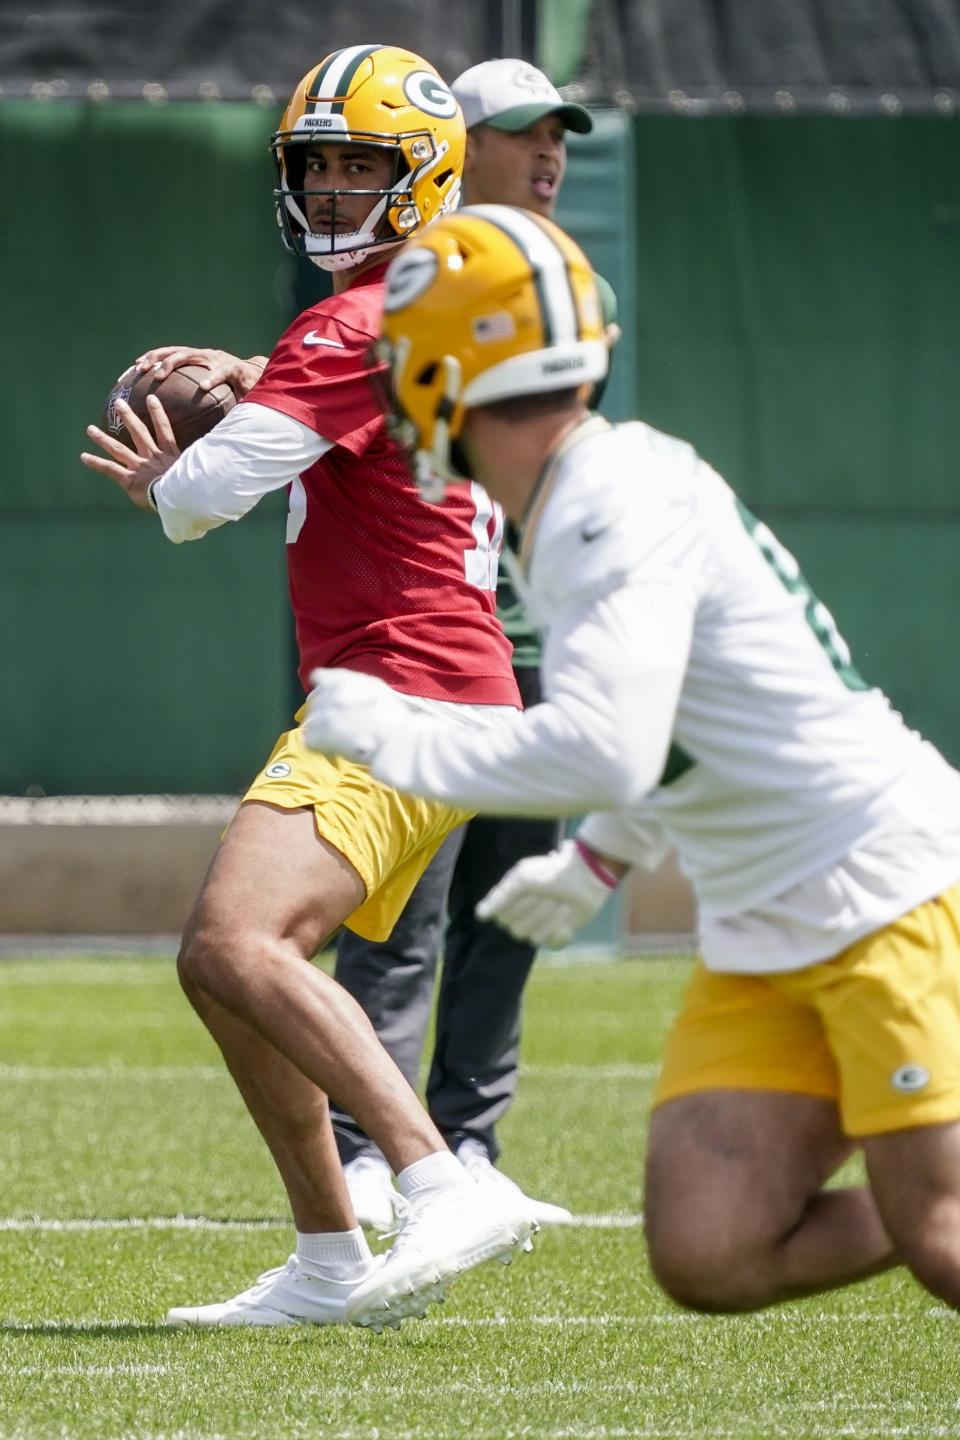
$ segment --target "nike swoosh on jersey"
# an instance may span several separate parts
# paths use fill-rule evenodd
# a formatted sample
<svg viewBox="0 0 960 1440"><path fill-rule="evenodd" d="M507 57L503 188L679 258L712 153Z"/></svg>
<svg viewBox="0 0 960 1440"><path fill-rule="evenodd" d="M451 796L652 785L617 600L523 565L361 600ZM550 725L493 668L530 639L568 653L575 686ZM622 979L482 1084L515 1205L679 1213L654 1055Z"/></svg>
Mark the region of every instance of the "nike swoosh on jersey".
<svg viewBox="0 0 960 1440"><path fill-rule="evenodd" d="M603 534L610 529L613 522L609 520L592 527L585 527L581 529L581 541L589 543Z"/></svg>
<svg viewBox="0 0 960 1440"><path fill-rule="evenodd" d="M309 346L318 345L322 345L334 348L346 348L344 344L335 340L324 337L318 336L315 331L309 331L303 338L303 344Z"/></svg>

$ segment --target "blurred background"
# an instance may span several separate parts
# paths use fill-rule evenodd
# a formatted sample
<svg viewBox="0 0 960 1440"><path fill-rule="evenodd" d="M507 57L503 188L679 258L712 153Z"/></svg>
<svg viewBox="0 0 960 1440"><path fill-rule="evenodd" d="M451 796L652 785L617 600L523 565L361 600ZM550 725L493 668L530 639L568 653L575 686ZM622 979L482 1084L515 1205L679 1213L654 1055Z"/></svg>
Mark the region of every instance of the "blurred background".
<svg viewBox="0 0 960 1440"><path fill-rule="evenodd" d="M338 46L373 41L411 46L449 78L495 54L528 57L597 116L593 135L570 137L570 168L557 213L618 293L623 333L604 407L611 419L635 415L692 441L800 558L809 582L836 616L860 670L956 763L960 761L960 674L952 629L960 610L960 422L956 358L960 300L960 0L330 0L321 6L298 0L167 0L167 4L5 0L0 10L0 172L2 176L0 380L4 462L0 501L0 932L177 931L221 823L299 702L284 570L283 496L195 545L175 546L112 485L82 468L77 457L116 375L147 346L174 341L267 353L292 317L321 293L322 275L282 251L273 215L268 141L290 89L309 66ZM603 933L613 941L692 927L688 903L672 872L653 883L666 909L650 918L650 882L639 880ZM195 797L181 802L76 797Z"/></svg>

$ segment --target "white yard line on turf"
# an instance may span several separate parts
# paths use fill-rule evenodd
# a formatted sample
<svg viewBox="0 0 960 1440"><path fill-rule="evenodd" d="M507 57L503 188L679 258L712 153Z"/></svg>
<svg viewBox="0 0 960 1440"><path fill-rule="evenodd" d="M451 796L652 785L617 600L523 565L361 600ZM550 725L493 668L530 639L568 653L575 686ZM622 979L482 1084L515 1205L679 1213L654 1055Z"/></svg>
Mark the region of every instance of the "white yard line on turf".
<svg viewBox="0 0 960 1440"><path fill-rule="evenodd" d="M447 1315L426 1317L416 1322L416 1328L494 1329L544 1328L558 1331L625 1328L629 1329L717 1325L717 1316L670 1311L656 1314L634 1315L600 1314L596 1315L516 1314L478 1317ZM879 1306L875 1309L855 1312L770 1311L737 1315L737 1324L758 1329L795 1326L800 1327L867 1325L916 1325L918 1320L957 1323L958 1315L941 1307L929 1307L924 1312L891 1310ZM5 1318L0 1327L3 1333L51 1333L63 1326L73 1335L88 1331L96 1334L111 1329L122 1330L144 1324L130 1316L71 1318L36 1317L32 1319Z"/></svg>
<svg viewBox="0 0 960 1440"><path fill-rule="evenodd" d="M22 1082L77 1080L193 1080L229 1080L226 1067L215 1065L109 1065L69 1066L0 1064L0 1082Z"/></svg>
<svg viewBox="0 0 960 1440"><path fill-rule="evenodd" d="M747 1419L736 1427L706 1427L686 1428L671 1424L629 1428L614 1426L565 1427L561 1429L536 1429L526 1424L519 1428L470 1430L474 1440L539 1440L753 1440L760 1435L792 1435L801 1433L804 1440L835 1440L838 1435L847 1440L914 1440L921 1434L925 1440L937 1440L941 1437L958 1437L957 1425L924 1425L922 1431L908 1424L898 1425L887 1423L879 1430L877 1420L866 1420L859 1424L845 1419L841 1430L832 1423L823 1424L806 1421L802 1432L785 1429L775 1414L781 1410L788 1414L797 1407L782 1405L774 1408L774 1419L765 1414L758 1420ZM390 1440L432 1440L437 1431L420 1429L402 1431L390 1429ZM373 1432L368 1428L362 1430L342 1429L330 1432L330 1440L368 1440ZM191 1437L173 1437L140 1435L140 1440L191 1440ZM198 1435L195 1440L206 1440Z"/></svg>
<svg viewBox="0 0 960 1440"><path fill-rule="evenodd" d="M465 1395L498 1398L559 1394L564 1395L593 1394L618 1395L649 1395L658 1393L652 1386L633 1381L579 1381L546 1380L517 1384L481 1384L472 1379L468 1381L428 1384L416 1383L417 1396ZM333 1401L360 1397L365 1400L375 1396L379 1401L410 1397L411 1384L363 1384L350 1386L320 1387L302 1392Z"/></svg>
<svg viewBox="0 0 960 1440"><path fill-rule="evenodd" d="M25 1064L0 1064L0 1082L20 1082L75 1080L135 1080L184 1079L229 1080L227 1069L220 1065L126 1065L122 1064L61 1066ZM520 1067L520 1077L538 1080L596 1081L625 1079L648 1080L657 1073L658 1065L625 1062L593 1065L583 1064L529 1065Z"/></svg>
<svg viewBox="0 0 960 1440"><path fill-rule="evenodd" d="M0 1232L33 1233L85 1233L97 1231L148 1230L221 1231L250 1231L291 1228L291 1221L280 1217L223 1219L178 1215L179 1216L46 1218L38 1216L22 1216L0 1217ZM628 1229L642 1227L642 1214L587 1214L576 1216L566 1226L549 1228L574 1229Z"/></svg>
<svg viewBox="0 0 960 1440"><path fill-rule="evenodd" d="M516 1384L493 1383L486 1384L472 1380L415 1385L418 1397L456 1395L465 1395L496 1399L555 1395L618 1395L657 1397L663 1394L661 1387L640 1381L557 1380L549 1379ZM872 1412L884 1415L904 1416L929 1411L929 1403L923 1400L897 1399L874 1401L861 1401L844 1394L819 1399L781 1398L771 1401L770 1410L782 1413L826 1413L838 1411ZM329 1401L358 1398L386 1401L407 1398L411 1395L411 1384L364 1382L358 1385L317 1387L303 1392Z"/></svg>
<svg viewBox="0 0 960 1440"><path fill-rule="evenodd" d="M706 1314L672 1311L638 1316L604 1314L593 1315L502 1315L475 1317L448 1315L436 1316L428 1315L417 1322L418 1326L466 1328L503 1328L520 1325L564 1329L700 1325L715 1322L716 1317ZM909 1317L908 1312L889 1311L880 1308L854 1313L836 1312L768 1311L737 1315L737 1321L762 1328L779 1325L828 1324L844 1325L851 1324L907 1323ZM924 1313L927 1319L957 1321L959 1315L942 1307L931 1307Z"/></svg>
<svg viewBox="0 0 960 1440"><path fill-rule="evenodd" d="M38 1217L0 1217L0 1232L35 1233L86 1233L98 1231L149 1230L225 1231L253 1231L291 1227L291 1221L278 1218L246 1219L216 1219L180 1215L167 1217L82 1217L59 1219Z"/></svg>

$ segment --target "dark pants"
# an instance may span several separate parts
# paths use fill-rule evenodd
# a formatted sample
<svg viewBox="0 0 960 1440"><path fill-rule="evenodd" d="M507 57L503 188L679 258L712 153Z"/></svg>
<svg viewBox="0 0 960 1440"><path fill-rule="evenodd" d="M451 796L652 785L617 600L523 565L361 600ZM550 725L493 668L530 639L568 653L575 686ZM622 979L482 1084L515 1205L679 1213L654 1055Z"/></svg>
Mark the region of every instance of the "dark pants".
<svg viewBox="0 0 960 1440"><path fill-rule="evenodd" d="M478 817L448 837L414 890L388 942L370 942L343 930L337 945L336 979L361 1003L383 1044L411 1084L416 1086L432 1005L435 973L441 947L445 955L439 987L434 1053L427 1082L427 1106L436 1126L453 1149L467 1136L481 1140L494 1160L499 1152L494 1128L513 1100L517 1084L522 993L536 952L528 943L517 941L496 924L479 922L473 913L477 903L520 858L552 850L559 841L560 826L555 820ZM376 1153L372 1143L345 1113L330 1107L339 1150L345 1163L362 1153ZM536 671L516 671L525 707L540 699Z"/></svg>

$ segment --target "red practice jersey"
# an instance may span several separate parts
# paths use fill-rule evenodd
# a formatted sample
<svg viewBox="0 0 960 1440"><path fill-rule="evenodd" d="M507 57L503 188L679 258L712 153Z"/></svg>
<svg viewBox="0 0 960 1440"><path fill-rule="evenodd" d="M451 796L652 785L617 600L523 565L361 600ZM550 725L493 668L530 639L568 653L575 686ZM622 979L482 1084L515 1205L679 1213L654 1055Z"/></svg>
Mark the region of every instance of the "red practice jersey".
<svg viewBox="0 0 960 1440"><path fill-rule="evenodd" d="M510 662L511 648L495 616L495 577L503 523L478 485L458 486L440 506L421 500L400 452L388 439L372 383L369 349L378 332L384 286L385 264L363 274L344 292L307 309L281 337L261 377L245 399L278 410L310 427L333 446L289 487L288 572L304 688L314 667L345 667L380 677L399 691L428 698L478 704L519 704Z"/></svg>

